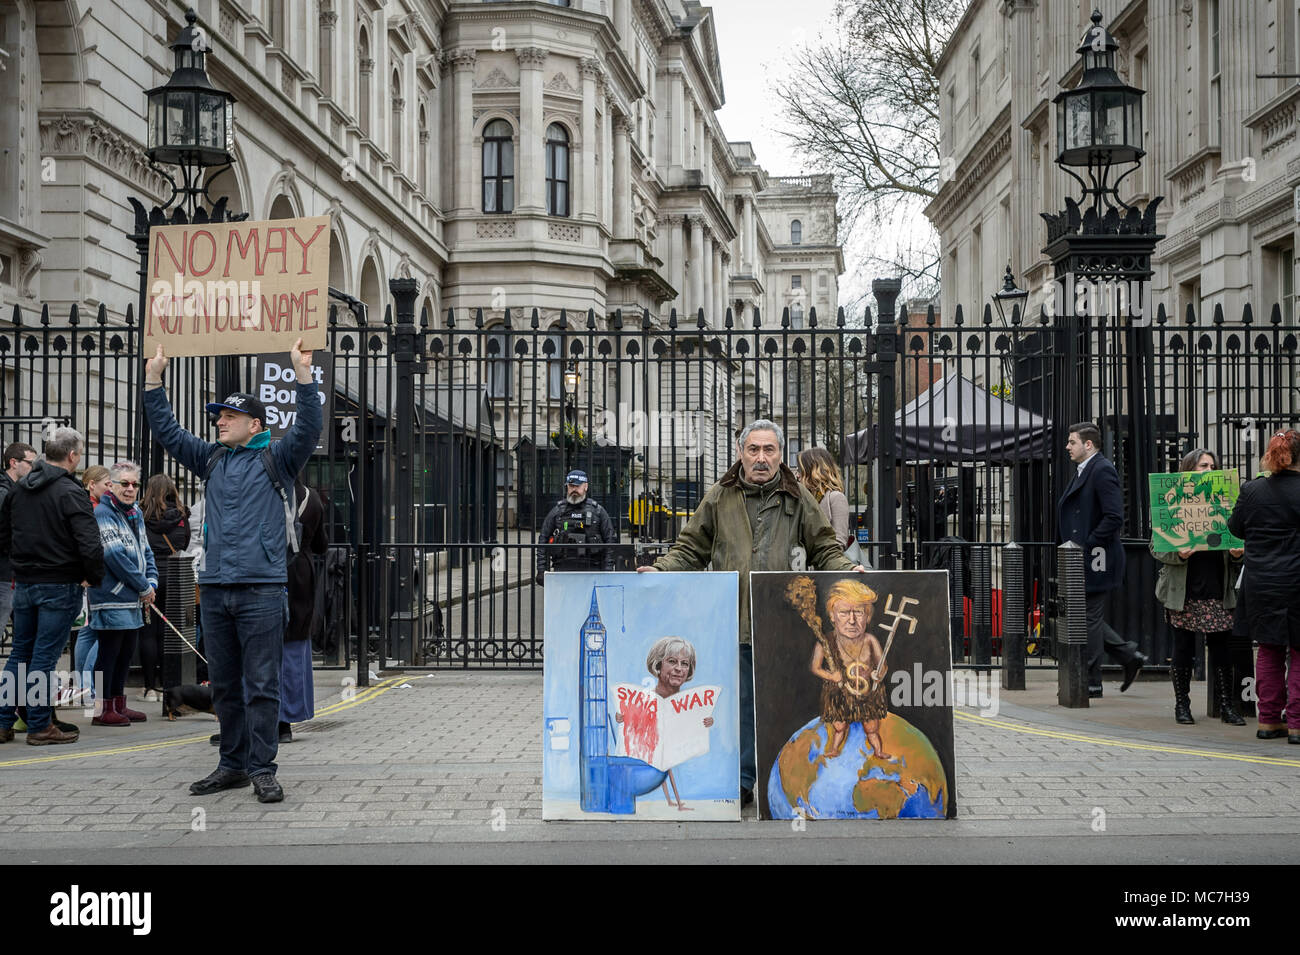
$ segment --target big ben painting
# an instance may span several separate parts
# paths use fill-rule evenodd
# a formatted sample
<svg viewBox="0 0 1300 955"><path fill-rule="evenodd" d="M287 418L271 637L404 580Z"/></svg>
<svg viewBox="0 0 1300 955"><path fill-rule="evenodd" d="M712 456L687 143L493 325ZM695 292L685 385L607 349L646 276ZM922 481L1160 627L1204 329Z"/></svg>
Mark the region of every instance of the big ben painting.
<svg viewBox="0 0 1300 955"><path fill-rule="evenodd" d="M738 575L731 573L682 573L650 575L576 572L548 574L545 598L545 676L543 730L543 819L739 820Z"/></svg>

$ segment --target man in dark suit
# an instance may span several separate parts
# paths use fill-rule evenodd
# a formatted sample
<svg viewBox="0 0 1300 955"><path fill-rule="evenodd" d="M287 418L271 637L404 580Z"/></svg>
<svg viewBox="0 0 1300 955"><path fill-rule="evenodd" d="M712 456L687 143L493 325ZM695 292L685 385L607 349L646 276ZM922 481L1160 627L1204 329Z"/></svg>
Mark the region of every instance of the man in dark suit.
<svg viewBox="0 0 1300 955"><path fill-rule="evenodd" d="M1133 642L1124 640L1103 620L1107 592L1123 586L1126 562L1120 536L1123 519L1123 497L1116 468L1098 450L1101 438L1099 430L1092 422L1070 425L1067 451L1077 470L1058 504L1058 540L1077 543L1084 551L1086 607L1088 634L1089 698L1102 698L1101 665L1103 654L1108 653L1123 665L1124 675L1121 692L1127 690L1147 659Z"/></svg>

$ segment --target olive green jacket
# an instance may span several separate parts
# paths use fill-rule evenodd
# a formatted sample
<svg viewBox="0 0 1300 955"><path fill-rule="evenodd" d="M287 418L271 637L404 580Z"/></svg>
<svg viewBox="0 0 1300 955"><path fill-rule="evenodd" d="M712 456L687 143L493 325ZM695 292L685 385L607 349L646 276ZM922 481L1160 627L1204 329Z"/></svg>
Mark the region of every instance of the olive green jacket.
<svg viewBox="0 0 1300 955"><path fill-rule="evenodd" d="M1185 609L1188 562L1175 553L1156 552L1151 545L1151 552L1161 564L1155 587L1155 597L1167 610L1177 612ZM1226 610L1232 610L1236 604L1235 584L1242 567L1242 560L1231 556L1225 549L1222 553L1224 561L1224 587L1223 604Z"/></svg>
<svg viewBox="0 0 1300 955"><path fill-rule="evenodd" d="M777 523L765 552L759 553L750 524L738 461L707 493L667 554L655 561L654 568L663 571L739 571L739 625L740 643L751 642L749 571L791 571L796 547L802 548L807 569L851 570L855 565L845 557L833 531L810 492L798 483L790 469L782 463L780 470L781 480L773 503L763 510L763 514L775 513Z"/></svg>

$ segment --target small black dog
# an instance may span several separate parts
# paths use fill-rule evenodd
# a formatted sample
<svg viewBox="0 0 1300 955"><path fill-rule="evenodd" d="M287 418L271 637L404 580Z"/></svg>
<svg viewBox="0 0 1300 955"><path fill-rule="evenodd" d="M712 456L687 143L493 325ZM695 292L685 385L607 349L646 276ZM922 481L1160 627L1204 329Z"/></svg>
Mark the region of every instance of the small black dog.
<svg viewBox="0 0 1300 955"><path fill-rule="evenodd" d="M211 686L204 684L202 685L180 685L164 690L162 698L162 715L169 721L175 721L177 716L197 712L214 713Z"/></svg>

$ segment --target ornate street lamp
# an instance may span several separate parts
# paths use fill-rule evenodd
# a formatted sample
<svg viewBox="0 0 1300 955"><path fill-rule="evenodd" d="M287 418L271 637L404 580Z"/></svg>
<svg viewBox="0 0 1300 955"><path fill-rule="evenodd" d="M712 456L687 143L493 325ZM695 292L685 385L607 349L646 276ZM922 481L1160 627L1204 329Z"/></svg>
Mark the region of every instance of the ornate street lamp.
<svg viewBox="0 0 1300 955"><path fill-rule="evenodd" d="M197 14L191 9L186 12L186 25L171 45L174 55L174 70L167 83L148 91L148 133L146 154L152 163L174 165L181 171L182 184L178 187L172 179L173 194L165 206L181 196L190 219L194 217L199 199L205 195L206 187L200 182L206 168L227 167L233 163L234 97L228 92L215 88L207 75L204 60L208 52L206 31L196 26Z"/></svg>
<svg viewBox="0 0 1300 955"><path fill-rule="evenodd" d="M1007 325L1009 320L1014 316L1016 307L1020 309L1020 316L1023 321L1024 307L1029 295L1028 291L1017 287L1009 262L1003 278L1003 286L991 296L1003 325Z"/></svg>
<svg viewBox="0 0 1300 955"><path fill-rule="evenodd" d="M192 8L185 13L186 24L170 47L174 56L174 69L166 84L147 91L147 132L145 153L153 168L171 185L171 194L160 204L146 210L145 203L134 197L127 197L134 211L134 230L129 237L135 243L139 259L139 293L137 318L138 352L142 354L147 315L150 229L159 225L243 221L248 213L227 213L225 196L214 200L206 194L211 181L233 162L234 96L213 86L206 72L205 58L209 51L207 30L197 24L198 16ZM239 390L238 360L230 356L215 361L215 389L219 396ZM156 474L163 469L162 446L152 446L141 403L139 412L140 456ZM165 169L175 166L179 177ZM141 368L139 388L143 388L143 372ZM204 207L204 201L211 202L211 211Z"/></svg>
<svg viewBox="0 0 1300 955"><path fill-rule="evenodd" d="M1161 238L1154 218L1162 197L1156 195L1142 209L1121 199L1117 188L1143 159L1142 90L1123 83L1114 67L1118 42L1102 25L1102 12L1094 9L1091 26L1078 47L1083 72L1078 85L1055 96L1058 146L1057 164L1082 187L1081 198L1065 197L1065 210L1057 214L1041 213L1047 224L1047 243L1043 251L1053 263L1056 284L1054 350L1062 355L1069 374L1062 377L1047 415L1058 425L1058 447L1065 445L1061 427L1100 415L1111 430L1129 501L1127 535L1141 538L1150 534L1144 482L1155 457L1154 426L1146 410L1151 404L1153 353L1150 298L1151 256ZM1119 352L1121 340L1126 372L1124 414L1119 413L1119 398L1094 411L1095 385L1106 386L1106 381L1094 382L1094 354ZM1069 473L1063 451L1058 448L1057 472ZM1126 422L1127 440L1114 435L1121 420ZM1114 334L1117 343L1108 346L1099 336Z"/></svg>

